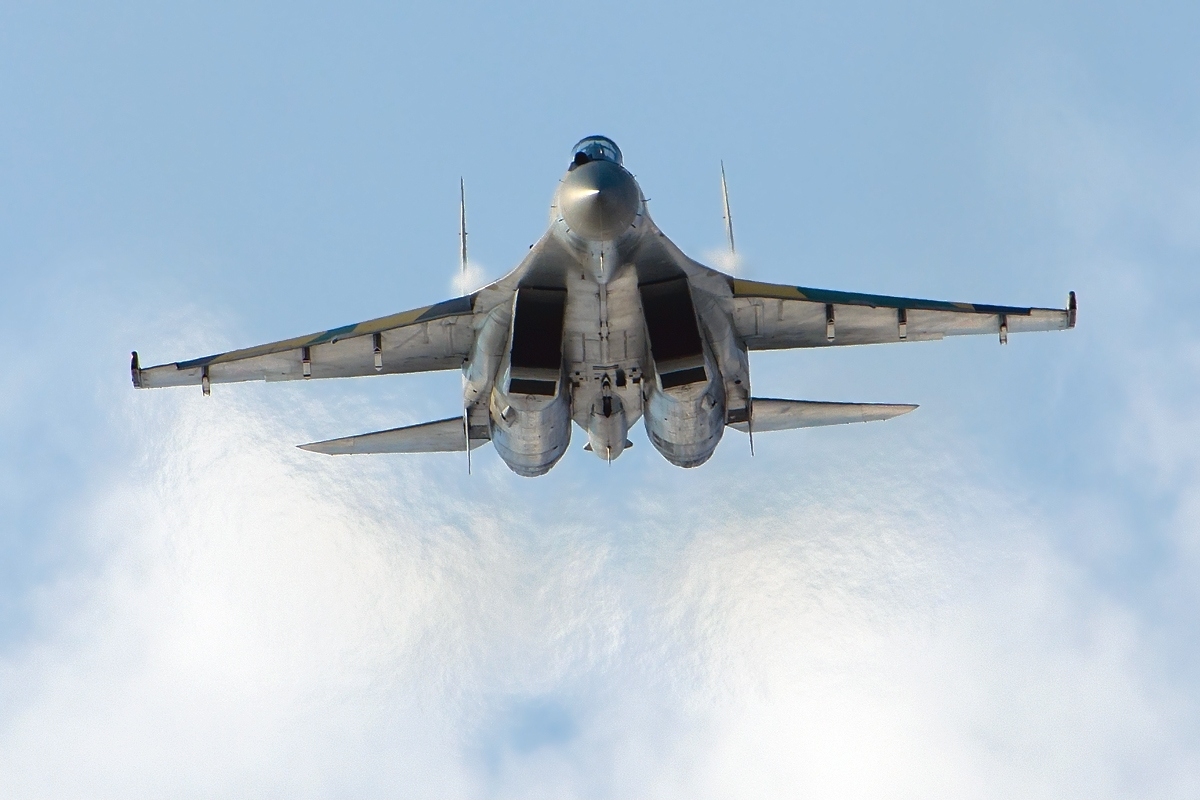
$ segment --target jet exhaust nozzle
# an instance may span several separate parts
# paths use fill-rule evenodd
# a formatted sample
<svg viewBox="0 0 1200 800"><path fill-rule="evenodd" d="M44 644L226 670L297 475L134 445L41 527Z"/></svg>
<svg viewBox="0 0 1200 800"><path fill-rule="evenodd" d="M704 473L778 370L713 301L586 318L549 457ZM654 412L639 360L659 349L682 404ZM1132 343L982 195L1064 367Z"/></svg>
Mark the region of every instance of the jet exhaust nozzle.
<svg viewBox="0 0 1200 800"><path fill-rule="evenodd" d="M604 160L596 160L577 165L564 179L559 196L560 211L565 222L573 233L591 241L610 241L622 234L633 224L640 207L640 191L634 178L620 165Z"/></svg>

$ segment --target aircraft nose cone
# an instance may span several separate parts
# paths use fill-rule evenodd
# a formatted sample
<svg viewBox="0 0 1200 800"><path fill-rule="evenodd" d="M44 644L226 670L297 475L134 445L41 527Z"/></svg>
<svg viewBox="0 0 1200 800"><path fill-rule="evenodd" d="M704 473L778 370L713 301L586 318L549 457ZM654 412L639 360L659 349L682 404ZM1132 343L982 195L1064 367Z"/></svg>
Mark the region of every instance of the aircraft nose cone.
<svg viewBox="0 0 1200 800"><path fill-rule="evenodd" d="M640 202L640 192L632 176L620 166L610 162L598 160L578 166L567 175L560 190L559 203L562 216L571 231L587 239L601 241L614 239L630 227L637 214Z"/></svg>

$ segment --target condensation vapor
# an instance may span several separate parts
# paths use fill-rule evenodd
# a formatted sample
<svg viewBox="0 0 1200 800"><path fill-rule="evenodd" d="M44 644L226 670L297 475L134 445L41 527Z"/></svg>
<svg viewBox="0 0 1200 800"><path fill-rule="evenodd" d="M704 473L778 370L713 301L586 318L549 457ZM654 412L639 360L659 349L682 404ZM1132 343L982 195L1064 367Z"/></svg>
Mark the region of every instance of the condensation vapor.
<svg viewBox="0 0 1200 800"><path fill-rule="evenodd" d="M452 291L459 296L470 294L485 285L487 273L483 266L474 261L468 261L465 270L460 269L455 273L450 285Z"/></svg>
<svg viewBox="0 0 1200 800"><path fill-rule="evenodd" d="M744 260L742 255L731 250L727 248L712 248L704 252L704 263L713 268L730 275L741 275L744 268Z"/></svg>

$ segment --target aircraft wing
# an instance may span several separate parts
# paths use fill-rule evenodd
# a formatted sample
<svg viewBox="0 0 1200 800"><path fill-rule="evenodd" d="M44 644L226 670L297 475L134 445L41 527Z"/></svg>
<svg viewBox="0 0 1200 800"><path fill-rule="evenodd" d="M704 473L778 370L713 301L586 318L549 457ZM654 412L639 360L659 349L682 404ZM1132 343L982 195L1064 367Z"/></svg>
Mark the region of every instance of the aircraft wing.
<svg viewBox="0 0 1200 800"><path fill-rule="evenodd" d="M979 334L997 335L1005 342L1009 333L1068 329L1075 326L1077 301L1071 292L1065 309L1016 307L937 301L826 290L765 283L730 278L735 326L750 350L759 350L935 340L948 336Z"/></svg>
<svg viewBox="0 0 1200 800"><path fill-rule="evenodd" d="M433 305L310 335L186 361L141 368L135 351L131 367L134 385L140 389L201 384L207 393L209 384L259 380L272 381L407 373L458 368L469 355L475 336L475 303L479 292Z"/></svg>

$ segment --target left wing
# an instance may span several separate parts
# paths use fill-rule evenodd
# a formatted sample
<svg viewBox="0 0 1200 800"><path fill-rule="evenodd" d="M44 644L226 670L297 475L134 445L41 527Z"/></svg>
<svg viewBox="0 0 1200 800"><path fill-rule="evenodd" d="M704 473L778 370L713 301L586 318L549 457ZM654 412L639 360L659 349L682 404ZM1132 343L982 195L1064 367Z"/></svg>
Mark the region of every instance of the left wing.
<svg viewBox="0 0 1200 800"><path fill-rule="evenodd" d="M135 351L131 366L133 382L138 389L201 384L207 394L209 384L257 380L272 381L407 373L458 368L469 355L476 333L474 325L477 293L433 305L314 334L191 360L141 368Z"/></svg>
<svg viewBox="0 0 1200 800"><path fill-rule="evenodd" d="M750 350L758 350L934 340L947 336L991 333L1006 342L1008 333L1069 329L1074 327L1076 318L1076 295L1071 291L1066 309L1028 308L948 302L815 289L757 282L730 278L735 326Z"/></svg>

